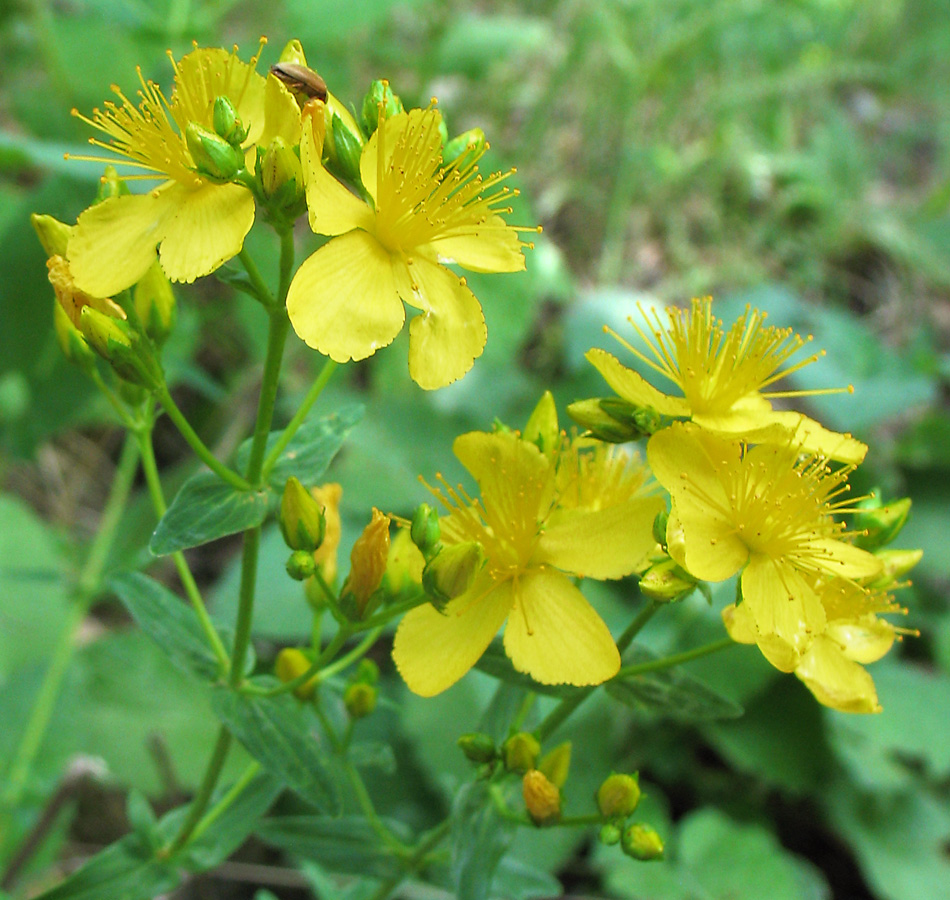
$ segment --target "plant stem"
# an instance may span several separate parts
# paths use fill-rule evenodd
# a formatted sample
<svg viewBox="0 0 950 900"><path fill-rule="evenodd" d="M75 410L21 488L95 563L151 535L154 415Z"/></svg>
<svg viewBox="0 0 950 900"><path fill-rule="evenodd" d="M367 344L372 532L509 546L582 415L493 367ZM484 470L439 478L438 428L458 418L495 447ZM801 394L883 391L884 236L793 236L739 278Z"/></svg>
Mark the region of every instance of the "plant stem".
<svg viewBox="0 0 950 900"><path fill-rule="evenodd" d="M211 825L232 805L261 769L260 763L253 761L246 769L238 779L218 802L200 821L195 827L190 837L190 843L198 840Z"/></svg>
<svg viewBox="0 0 950 900"><path fill-rule="evenodd" d="M358 630L374 629L386 625L396 617L428 601L428 595L421 594L383 610L363 621L354 624Z"/></svg>
<svg viewBox="0 0 950 900"><path fill-rule="evenodd" d="M257 266L247 249L243 247L239 255L239 258L247 274L252 286L257 293L259 299L265 306L272 307L276 305L274 298L263 279Z"/></svg>
<svg viewBox="0 0 950 900"><path fill-rule="evenodd" d="M621 654L627 649L634 639L663 604L653 601L638 614L616 642L618 650Z"/></svg>
<svg viewBox="0 0 950 900"><path fill-rule="evenodd" d="M667 669L737 645L732 639L728 637L681 653L644 663L621 667L614 679L625 678L656 671Z"/></svg>
<svg viewBox="0 0 950 900"><path fill-rule="evenodd" d="M207 467L227 483L239 490L245 491L251 489L251 484L237 473L220 462L202 441L173 400L167 388L163 386L156 394L159 401L188 444Z"/></svg>
<svg viewBox="0 0 950 900"><path fill-rule="evenodd" d="M234 642L230 661L229 684L233 689L239 687L244 677L244 663L248 647L250 642L261 531L260 525L244 532L239 595L239 603L236 621Z"/></svg>
<svg viewBox="0 0 950 900"><path fill-rule="evenodd" d="M449 831L452 819L446 819L433 829L417 847L404 863L405 871L386 880L368 900L386 900L405 878L423 865L428 854L445 838Z"/></svg>
<svg viewBox="0 0 950 900"><path fill-rule="evenodd" d="M57 639L49 665L32 708L18 747L9 767L5 786L0 799L0 806L3 810L0 832L0 843L4 842L9 821L9 812L19 804L34 760L48 728L62 683L74 650L75 634L86 615L90 603L100 591L102 575L134 480L139 458L138 443L133 435L127 435L99 525L99 529L74 587L67 620Z"/></svg>
<svg viewBox="0 0 950 900"><path fill-rule="evenodd" d="M312 385L298 410L284 429L282 434L264 460L262 474L265 480L303 422L338 366L333 360L327 359L322 368L320 373Z"/></svg>
<svg viewBox="0 0 950 900"><path fill-rule="evenodd" d="M229 664L229 656L209 616L197 585L182 552L178 551L171 555L185 592L198 618L210 646L219 662L222 672L227 671ZM167 508L155 459L152 441L152 430L150 426L138 432L138 437L143 471L156 514L159 519L165 514Z"/></svg>
<svg viewBox="0 0 950 900"><path fill-rule="evenodd" d="M204 815L227 757L231 742L231 734L223 724L219 730L215 746L210 760L197 794L191 805L188 816L175 837L162 854L166 858L173 855L187 843Z"/></svg>
<svg viewBox="0 0 950 900"><path fill-rule="evenodd" d="M360 775L355 766L348 760L343 759L344 770L352 787L358 803L367 821L383 842L388 847L401 856L408 856L411 852L411 848L405 844L394 835L381 819L374 806L372 800Z"/></svg>

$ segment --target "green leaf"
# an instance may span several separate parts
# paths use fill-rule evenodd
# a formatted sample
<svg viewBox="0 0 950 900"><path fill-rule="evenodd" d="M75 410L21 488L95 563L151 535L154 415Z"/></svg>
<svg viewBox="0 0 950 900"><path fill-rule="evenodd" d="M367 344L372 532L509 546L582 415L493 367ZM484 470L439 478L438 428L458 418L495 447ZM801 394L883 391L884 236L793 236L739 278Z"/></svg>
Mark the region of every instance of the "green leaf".
<svg viewBox="0 0 950 900"><path fill-rule="evenodd" d="M316 806L335 814L341 810L341 800L335 776L329 764L331 758L328 750L321 748L298 701L286 694L269 697L243 695L225 688L215 690L212 701L216 713L249 752L262 766Z"/></svg>
<svg viewBox="0 0 950 900"><path fill-rule="evenodd" d="M515 670L510 660L505 653L501 641L494 641L476 664L476 668L503 682L530 690L536 693L561 698L571 698L590 689L568 685L555 685L543 684L536 682L528 675Z"/></svg>
<svg viewBox="0 0 950 900"><path fill-rule="evenodd" d="M391 775L396 772L397 764L394 751L391 744L380 741L361 741L351 745L348 752L348 757L351 763L360 768L375 768L384 774Z"/></svg>
<svg viewBox="0 0 950 900"><path fill-rule="evenodd" d="M451 846L451 869L457 900L482 900L487 896L500 862L512 840L514 827L510 822L500 819L490 796L490 786L483 780L463 786L457 793L452 811Z"/></svg>
<svg viewBox="0 0 950 900"><path fill-rule="evenodd" d="M279 848L296 858L313 861L329 871L383 879L395 877L402 871L400 860L393 851L381 844L379 837L363 817L351 816L336 818L325 816L284 816L269 818L258 827L256 833L262 840ZM403 839L408 837L405 828L398 823L387 821L384 823Z"/></svg>
<svg viewBox="0 0 950 900"><path fill-rule="evenodd" d="M120 598L142 630L165 651L176 666L187 673L213 680L220 674L218 660L210 649L196 614L189 606L156 581L140 573L123 573L111 579L110 586Z"/></svg>
<svg viewBox="0 0 950 900"><path fill-rule="evenodd" d="M742 716L743 710L739 704L717 693L678 667L654 672L647 672L608 682L606 686L607 693L616 700L636 710L641 710L686 722L697 722L736 718ZM640 645L635 645L625 654L624 665L635 665L651 662L659 658L653 653Z"/></svg>
<svg viewBox="0 0 950 900"><path fill-rule="evenodd" d="M213 472L200 472L185 483L160 521L152 537L149 548L154 555L162 556L201 545L210 541L255 527L263 523L268 513L270 495L268 491L241 491L224 482Z"/></svg>
<svg viewBox="0 0 950 900"><path fill-rule="evenodd" d="M177 865L169 861L156 859L137 834L130 834L103 850L63 882L34 900L137 900L150 900L174 888L180 881Z"/></svg>
<svg viewBox="0 0 950 900"><path fill-rule="evenodd" d="M158 821L151 805L143 793L137 789L133 788L129 792L126 803L126 815L134 833L138 834L143 843L153 847L158 846L157 839L157 825Z"/></svg>
<svg viewBox="0 0 950 900"><path fill-rule="evenodd" d="M490 896L491 900L537 900L561 896L563 888L558 880L547 872L507 855L500 862L493 881Z"/></svg>
<svg viewBox="0 0 950 900"><path fill-rule="evenodd" d="M351 430L363 417L364 407L360 404L349 404L333 414L309 420L302 425L282 453L268 476L269 486L281 491L291 475L298 477L305 485L315 485L324 474ZM239 448L236 454L236 463L240 471L244 471L250 458L251 440L247 440ZM268 435L266 456L282 435L283 431L273 431Z"/></svg>

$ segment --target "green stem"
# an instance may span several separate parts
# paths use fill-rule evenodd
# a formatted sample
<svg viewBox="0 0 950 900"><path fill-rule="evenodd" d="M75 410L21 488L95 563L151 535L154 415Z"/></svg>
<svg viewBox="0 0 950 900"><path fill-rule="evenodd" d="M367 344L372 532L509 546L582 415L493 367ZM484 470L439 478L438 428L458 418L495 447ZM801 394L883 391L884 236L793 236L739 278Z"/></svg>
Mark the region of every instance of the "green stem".
<svg viewBox="0 0 950 900"><path fill-rule="evenodd" d="M378 889L371 896L368 900L386 900L405 878L412 874L424 864L427 856L447 835L450 829L451 819L446 819L432 830L405 861L404 866L404 872L392 876L380 885Z"/></svg>
<svg viewBox="0 0 950 900"><path fill-rule="evenodd" d="M532 691L528 691L525 697L515 715L511 723L511 730L515 732L520 731L528 715L534 704L537 695Z"/></svg>
<svg viewBox="0 0 950 900"><path fill-rule="evenodd" d="M94 383L107 400L119 417L120 420L127 429L131 429L135 425L129 414L128 408L116 394L105 382L97 369L93 368L90 373L90 377Z"/></svg>
<svg viewBox="0 0 950 900"><path fill-rule="evenodd" d="M620 679L670 668L737 645L731 638L726 638L695 648L691 650L649 662L622 667L614 678Z"/></svg>
<svg viewBox="0 0 950 900"><path fill-rule="evenodd" d="M244 772L212 809L205 815L195 827L190 837L190 842L197 841L204 833L234 802L246 788L261 769L260 763L253 761Z"/></svg>
<svg viewBox="0 0 950 900"><path fill-rule="evenodd" d="M227 671L229 664L229 656L209 616L199 589L189 568L183 553L179 551L171 555L185 592L198 618L210 646L219 662L222 671ZM160 520L167 509L152 445L152 431L150 426L141 430L138 435L143 471L156 515Z"/></svg>
<svg viewBox="0 0 950 900"><path fill-rule="evenodd" d="M373 629L384 626L398 616L430 600L426 595L422 594L383 610L363 621L354 624L359 631Z"/></svg>
<svg viewBox="0 0 950 900"><path fill-rule="evenodd" d="M320 373L309 390L301 405L296 413L284 429L282 434L264 460L262 473L265 480L303 422L338 366L333 360L327 359L322 368Z"/></svg>
<svg viewBox="0 0 950 900"><path fill-rule="evenodd" d="M258 295L258 299L268 307L272 307L276 305L273 296L261 276L258 268L256 264L245 247L240 252L239 257L244 267L252 286Z"/></svg>
<svg viewBox="0 0 950 900"><path fill-rule="evenodd" d="M343 767L361 809L368 822L386 846L401 856L407 856L412 852L412 848L403 843L389 830L376 811L371 798L361 777L355 766L349 760L344 760Z"/></svg>
<svg viewBox="0 0 950 900"><path fill-rule="evenodd" d="M212 755L197 794L189 810L188 816L175 837L162 854L166 858L173 855L187 843L202 819L207 808L230 749L231 735L225 726L221 726Z"/></svg>
<svg viewBox="0 0 950 900"><path fill-rule="evenodd" d="M604 820L602 816L598 814L589 814L587 815L568 816L562 818L557 824L560 826L572 827L577 826L587 826L591 825L602 824Z"/></svg>
<svg viewBox="0 0 950 900"><path fill-rule="evenodd" d="M244 532L238 609L235 627L235 635L230 664L229 683L232 688L239 688L244 676L244 664L248 647L250 642L261 531L259 526Z"/></svg>
<svg viewBox="0 0 950 900"><path fill-rule="evenodd" d="M207 467L221 478L225 482L242 491L251 490L251 484L235 472L220 462L202 441L173 400L167 388L163 386L157 393L157 397L166 412L188 444Z"/></svg>
<svg viewBox="0 0 950 900"><path fill-rule="evenodd" d="M85 617L90 603L100 591L102 575L134 480L139 458L138 444L134 436L128 435L124 444L107 501L103 509L98 531L76 583L67 620L57 639L48 668L34 703L21 740L8 770L7 782L0 798L0 805L4 810L0 840L4 839L8 822L8 812L19 804L34 760L50 723L57 698L75 646L75 634Z"/></svg>
<svg viewBox="0 0 950 900"><path fill-rule="evenodd" d="M627 649L634 639L663 604L653 601L638 614L616 642L618 650L621 654Z"/></svg>

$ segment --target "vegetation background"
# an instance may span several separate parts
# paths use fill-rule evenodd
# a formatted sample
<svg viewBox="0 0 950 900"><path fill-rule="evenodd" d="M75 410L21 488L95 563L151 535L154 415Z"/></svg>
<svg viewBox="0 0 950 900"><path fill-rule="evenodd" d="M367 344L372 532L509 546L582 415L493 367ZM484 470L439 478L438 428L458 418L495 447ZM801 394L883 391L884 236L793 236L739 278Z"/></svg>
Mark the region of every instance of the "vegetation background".
<svg viewBox="0 0 950 900"><path fill-rule="evenodd" d="M345 552L373 505L404 514L423 498L417 473L459 475L450 455L454 435L501 419L519 426L544 388L552 388L559 403L606 392L582 354L604 340L604 321L623 331L636 302L681 302L710 293L727 322L748 302L769 311L773 322L811 334L828 357L798 376L798 386L855 384L855 394L815 399L809 410L832 428L851 430L872 446L856 487L912 496L915 505L899 546L925 548L924 560L901 599L920 632L872 669L885 710L881 716L848 716L820 708L794 678L775 673L750 647L694 663L689 671L746 709L740 720L684 724L675 703L640 709L591 704L578 717L567 802L582 805L607 771L641 769L651 819L668 840L668 862L638 865L581 830L521 833L513 854L556 876L572 896L695 900L950 899L950 553L945 546L950 522L950 5L944 0L483 0L272 0L265 4L224 0L6 0L0 7L0 686L0 778L12 753L67 615L66 594L81 549L95 532L121 438L94 388L62 360L51 331L52 294L28 214L47 211L69 222L92 200L101 167L63 160L63 151L82 152L88 130L68 112L103 104L111 82L135 92L135 67L167 87L171 70L163 51L236 42L248 58L266 33L265 64L294 36L337 96L357 104L372 77L387 77L409 106L438 96L452 134L478 124L490 136L493 168L517 165L522 197L514 220L545 227L523 275L472 280L489 322L487 352L463 382L432 395L408 381L403 345L343 371L331 389L332 404L358 394L369 410L331 474L344 485ZM24 834L78 758L101 760L65 806L27 870L24 885L39 885L125 831L124 796L134 788L164 809L195 787L215 733L206 698L104 596L82 628L15 827ZM211 279L179 294L180 324L169 350L178 400L221 454L230 452L251 424L263 350L263 316L250 300ZM382 771L372 782L384 812L419 826L435 819L468 775L454 738L475 725L490 684L477 672L434 701L409 696L383 655L385 705L369 726L393 746L399 777ZM278 852L254 845L243 856L263 869L231 864L182 888L176 897L216 897L317 896L325 877L311 859L297 875ZM257 654L264 663L308 627L299 586L282 575L285 552L275 529L264 543ZM728 585L712 610L698 597L653 621L642 640L663 652L715 635ZM236 546L225 539L191 558L219 617L233 618ZM144 495L129 506L110 569L144 566L153 516ZM156 437L169 495L188 474L186 447L164 422ZM297 341L291 347L285 398L301 395L321 361ZM595 595L608 620L629 620L630 586ZM273 248L255 233L253 250L273 262Z"/></svg>

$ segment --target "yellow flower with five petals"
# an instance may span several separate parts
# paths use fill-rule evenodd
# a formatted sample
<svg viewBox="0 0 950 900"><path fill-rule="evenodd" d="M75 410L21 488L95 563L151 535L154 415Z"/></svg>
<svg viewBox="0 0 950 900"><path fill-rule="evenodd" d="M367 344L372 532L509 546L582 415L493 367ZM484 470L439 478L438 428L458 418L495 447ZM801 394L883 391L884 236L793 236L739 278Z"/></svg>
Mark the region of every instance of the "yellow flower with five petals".
<svg viewBox="0 0 950 900"><path fill-rule="evenodd" d="M477 661L505 621L504 647L515 668L544 684L597 685L616 674L621 657L608 628L571 580L572 574L610 580L630 574L653 547L652 522L663 506L662 498L634 490L613 505L599 509L558 505L558 477L555 463L532 444L510 433L470 433L459 437L453 446L457 457L480 485L481 500L474 500L462 491L435 492L451 514L441 520L443 544L479 543L487 562L467 591L448 603L443 614L428 604L408 612L395 635L393 654L397 667L411 690L426 697L440 693L461 678Z"/></svg>
<svg viewBox="0 0 950 900"><path fill-rule="evenodd" d="M337 181L321 164L325 124L321 104L314 102L305 106L301 154L311 229L333 238L303 263L295 275L287 297L287 311L296 333L311 347L339 362L364 359L392 342L405 324L405 303L421 312L410 322L409 367L411 377L426 390L442 387L463 376L483 350L487 333L481 306L464 281L444 266L449 262L477 272L514 272L526 267L518 232L526 230L507 225L502 216L513 193L499 185L510 173L498 173L483 180L476 165L481 153L469 152L450 165L443 165L439 111L434 108L413 110L381 119L376 131L363 147L360 160L361 182L371 202L365 202Z"/></svg>

